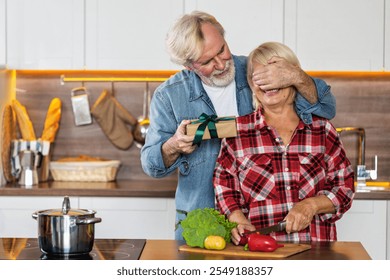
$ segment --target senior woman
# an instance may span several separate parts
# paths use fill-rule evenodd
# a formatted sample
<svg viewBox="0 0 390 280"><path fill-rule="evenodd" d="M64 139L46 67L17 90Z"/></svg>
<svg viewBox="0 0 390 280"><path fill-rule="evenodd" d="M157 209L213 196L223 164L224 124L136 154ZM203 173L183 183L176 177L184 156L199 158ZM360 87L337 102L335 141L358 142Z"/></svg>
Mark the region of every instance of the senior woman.
<svg viewBox="0 0 390 280"><path fill-rule="evenodd" d="M217 205L220 211L227 216L229 220L238 223L238 227L232 230L232 241L237 245L245 230L252 230L273 225L281 221L286 221L286 231L270 233L277 241L297 241L301 242L338 240L335 223L351 206L354 193L354 173L334 126L326 119L313 116L313 123L308 125L301 121L294 108L296 89L291 87L263 91L251 80L262 70L266 64L279 59L284 59L300 67L297 57L287 46L276 42L269 42L261 45L251 52L248 58L247 78L256 102L256 109L253 113L237 118L238 137L223 140L214 173L214 183Z"/></svg>

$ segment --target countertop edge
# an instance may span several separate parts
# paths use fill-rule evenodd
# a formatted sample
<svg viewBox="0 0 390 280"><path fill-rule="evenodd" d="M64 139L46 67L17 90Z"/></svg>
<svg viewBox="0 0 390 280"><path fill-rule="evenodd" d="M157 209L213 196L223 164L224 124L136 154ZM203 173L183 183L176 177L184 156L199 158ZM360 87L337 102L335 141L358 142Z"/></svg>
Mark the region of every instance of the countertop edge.
<svg viewBox="0 0 390 280"><path fill-rule="evenodd" d="M356 192L355 195L354 199L357 200L390 200L390 189L388 188L385 190L375 190L364 192Z"/></svg>
<svg viewBox="0 0 390 280"><path fill-rule="evenodd" d="M173 198L175 197L177 182L174 180L122 180L124 181L102 182L66 182L52 181L43 183L30 187L23 187L13 184L9 184L0 187L0 196L62 196L66 195L71 196L83 196L106 197L150 197Z"/></svg>
<svg viewBox="0 0 390 280"><path fill-rule="evenodd" d="M66 195L71 196L116 197L146 197L175 198L177 184L177 180L152 179L150 180L122 180L110 182L68 182L52 181L41 183L35 186L29 187L23 187L13 184L8 184L0 187L0 196L62 196ZM354 198L356 200L390 200L390 188L373 188L366 191L356 191Z"/></svg>

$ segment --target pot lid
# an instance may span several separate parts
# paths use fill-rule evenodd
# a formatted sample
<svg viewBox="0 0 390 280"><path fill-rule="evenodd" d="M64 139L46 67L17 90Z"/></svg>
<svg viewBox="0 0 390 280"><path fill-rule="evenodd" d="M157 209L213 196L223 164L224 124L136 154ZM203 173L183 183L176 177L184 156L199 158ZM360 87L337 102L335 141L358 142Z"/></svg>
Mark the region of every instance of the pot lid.
<svg viewBox="0 0 390 280"><path fill-rule="evenodd" d="M62 209L50 209L44 210L37 212L41 215L54 216L77 216L95 214L96 212L92 210L80 209L71 209L70 205L70 201L68 196L65 196L63 202Z"/></svg>
<svg viewBox="0 0 390 280"><path fill-rule="evenodd" d="M72 209L68 211L68 212L64 214L62 211L62 209L46 209L48 210L44 210L37 212L41 215L54 216L79 216L86 215L95 214L95 211L91 210L81 209Z"/></svg>

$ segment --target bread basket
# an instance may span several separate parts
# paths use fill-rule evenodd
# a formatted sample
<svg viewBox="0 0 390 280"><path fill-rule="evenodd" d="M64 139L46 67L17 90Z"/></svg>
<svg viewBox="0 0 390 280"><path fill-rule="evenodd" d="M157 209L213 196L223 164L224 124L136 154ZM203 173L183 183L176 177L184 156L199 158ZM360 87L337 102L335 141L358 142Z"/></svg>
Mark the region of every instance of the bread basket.
<svg viewBox="0 0 390 280"><path fill-rule="evenodd" d="M83 161L68 162L54 161L50 162L50 171L52 176L55 181L73 181L96 182L102 182L115 181L117 172L120 165L120 161L116 160L108 160L106 161Z"/></svg>

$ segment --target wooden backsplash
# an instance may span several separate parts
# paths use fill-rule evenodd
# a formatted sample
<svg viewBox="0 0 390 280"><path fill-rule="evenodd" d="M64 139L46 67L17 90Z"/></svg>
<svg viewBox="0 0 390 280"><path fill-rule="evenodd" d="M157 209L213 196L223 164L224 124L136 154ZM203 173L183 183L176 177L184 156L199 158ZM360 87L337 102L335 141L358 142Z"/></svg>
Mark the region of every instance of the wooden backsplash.
<svg viewBox="0 0 390 280"><path fill-rule="evenodd" d="M41 136L48 107L52 98L59 97L62 101L62 115L59 130L54 144L53 151L52 160L56 160L64 157L72 157L80 155L85 155L120 160L122 163L117 176L118 180L140 180L151 179L143 172L140 162L140 149L134 144L127 150L121 150L117 148L111 143L94 119L92 125L79 126L75 126L71 102L71 89L82 86L80 82L68 82L63 85L60 84L60 76L52 76L22 75L18 74L17 79L17 98L27 109L34 126L37 137ZM115 97L133 116L137 118L143 115L143 103L145 87L145 83L139 82L120 82L113 85L109 82L90 82L82 84L87 88L89 95L89 100L91 108L104 89L111 91L113 86ZM148 83L152 94L158 83ZM177 175L173 175L166 179L172 180Z"/></svg>
<svg viewBox="0 0 390 280"><path fill-rule="evenodd" d="M352 73L351 75L315 75L320 78L324 79L331 87L336 99L337 105L336 116L331 122L337 127L343 127L348 126L364 128L366 137L365 150L365 163L368 169L374 169L374 156L378 155L378 177L377 181L390 181L390 116L389 112L390 104L390 75L384 74L373 75L369 73L366 75L356 75ZM357 144L358 139L357 135L351 134L341 134L341 138L346 149L349 158L355 167L357 163L357 153L358 149Z"/></svg>
<svg viewBox="0 0 390 280"><path fill-rule="evenodd" d="M25 105L33 122L37 136L41 136L47 109L52 98L59 97L63 103L62 117L60 127L53 150L53 160L64 157L77 156L82 154L120 160L122 164L117 179L150 179L143 171L140 164L140 149L134 144L129 150L123 151L114 147L104 134L95 120L91 125L75 127L71 104L71 89L82 86L80 82L68 82L61 86L59 76L42 76L23 74L17 74L17 99ZM390 114L388 113L390 105L390 76L386 75L375 76L371 75L331 75L314 73L313 76L323 78L331 86L337 101L337 115L332 121L336 127L352 126L365 128L366 134L366 151L365 156L367 168L372 170L374 155L378 155L378 181L390 181ZM121 82L114 84L114 94L118 101L132 114L136 117L143 115L143 98L145 83L139 82ZM90 92L89 100L91 107L104 89L111 91L113 85L109 82L91 82L83 84ZM357 158L357 135L351 134L342 134L341 136L351 162L356 166ZM149 85L152 93L159 83L154 82ZM166 179L175 178L175 174Z"/></svg>

